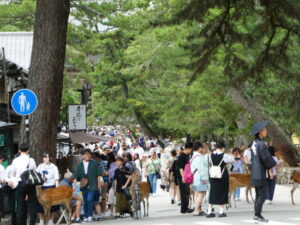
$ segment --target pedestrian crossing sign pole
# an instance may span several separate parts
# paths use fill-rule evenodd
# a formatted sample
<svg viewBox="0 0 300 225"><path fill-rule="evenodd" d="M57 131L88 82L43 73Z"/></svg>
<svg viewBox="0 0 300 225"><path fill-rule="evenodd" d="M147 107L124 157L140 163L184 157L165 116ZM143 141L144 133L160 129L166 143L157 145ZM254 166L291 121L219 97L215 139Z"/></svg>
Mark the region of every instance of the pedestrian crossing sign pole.
<svg viewBox="0 0 300 225"><path fill-rule="evenodd" d="M28 116L33 113L36 109L38 105L38 100L36 94L32 91L28 89L21 89L14 93L14 95L12 97L11 104L14 111L16 113L24 117L25 115L25 125L26 135L29 141L29 120Z"/></svg>

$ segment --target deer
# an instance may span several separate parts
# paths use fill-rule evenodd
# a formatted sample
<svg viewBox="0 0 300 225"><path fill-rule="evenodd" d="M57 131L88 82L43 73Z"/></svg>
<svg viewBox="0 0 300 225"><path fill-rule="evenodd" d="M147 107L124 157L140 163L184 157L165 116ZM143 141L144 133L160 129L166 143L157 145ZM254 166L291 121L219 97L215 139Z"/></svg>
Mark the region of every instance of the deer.
<svg viewBox="0 0 300 225"><path fill-rule="evenodd" d="M246 187L246 200L250 205L249 196L248 198L249 191L253 202L254 202L251 189L252 188L250 174L230 174L229 185L229 191L228 196L229 202L228 206L231 207L231 201L232 195L238 186L239 187ZM234 199L234 205L236 208L236 203Z"/></svg>
<svg viewBox="0 0 300 225"><path fill-rule="evenodd" d="M39 186L36 186L36 193L38 201L39 201L43 208L45 215L45 221L48 221L51 215L51 206L64 204L67 209L69 213L69 221L67 221L69 225L71 224L71 220L72 210L70 205L73 194L73 189L67 186L60 186L55 188L47 189L41 189L41 185L37 185Z"/></svg>
<svg viewBox="0 0 300 225"><path fill-rule="evenodd" d="M130 188L130 192L132 199L135 200L135 195L134 188L136 184L137 184L140 190L140 192L141 202L143 203L144 213L144 217L148 217L149 215L149 204L150 188L149 184L146 182L141 182L141 174L137 172L135 172L130 175L126 175L127 179L128 178L126 183L123 187L125 189L130 182L131 180ZM133 200L133 206L135 204ZM146 209L147 206L147 211Z"/></svg>
<svg viewBox="0 0 300 225"><path fill-rule="evenodd" d="M293 171L292 176L291 174L291 179L293 182L293 187L291 191L291 196L292 204L295 205L296 205L294 201L294 199L293 195L298 186L299 186L300 182L300 172L298 171Z"/></svg>

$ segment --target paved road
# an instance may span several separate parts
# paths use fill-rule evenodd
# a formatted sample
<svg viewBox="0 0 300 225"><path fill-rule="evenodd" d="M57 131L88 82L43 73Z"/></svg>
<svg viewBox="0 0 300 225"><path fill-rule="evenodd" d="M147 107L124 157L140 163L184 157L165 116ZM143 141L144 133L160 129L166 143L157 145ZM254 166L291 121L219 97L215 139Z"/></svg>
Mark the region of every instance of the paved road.
<svg viewBox="0 0 300 225"><path fill-rule="evenodd" d="M192 225L229 225L254 224L253 219L253 206L245 202L245 196L243 188L241 192L242 201L237 203L237 208L230 209L226 212L228 216L227 218L212 218L198 217L188 214L183 215L179 213L179 207L176 205L171 205L170 201L169 194L165 192L159 191L158 195L151 197L150 202L150 216L141 220L134 220L130 218L105 220L100 222L85 223L83 224L89 225L100 224L104 225L108 224L137 225L142 223L144 225L183 225L187 224ZM295 200L298 205L294 206L291 203L290 193L291 185L277 185L273 205L265 205L263 215L271 221L267 224L274 225L293 225L300 224L300 187L295 193ZM204 204L204 208L206 208L208 204ZM215 209L218 213L218 208Z"/></svg>

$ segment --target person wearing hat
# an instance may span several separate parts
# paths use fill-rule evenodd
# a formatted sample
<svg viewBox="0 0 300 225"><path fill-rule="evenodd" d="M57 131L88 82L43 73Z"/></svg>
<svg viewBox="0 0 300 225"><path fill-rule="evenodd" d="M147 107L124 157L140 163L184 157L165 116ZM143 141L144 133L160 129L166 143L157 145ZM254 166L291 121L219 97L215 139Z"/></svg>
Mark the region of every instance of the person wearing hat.
<svg viewBox="0 0 300 225"><path fill-rule="evenodd" d="M255 200L254 209L255 213L254 220L260 222L268 222L268 220L263 217L261 213L263 205L265 201L266 195L266 177L267 171L271 171L271 168L277 165L269 152L267 146L263 140L267 135L267 129L268 121L260 121L254 125L249 135L255 136L254 140L251 147L251 159L252 163L251 176L251 183L255 188L256 196ZM272 173L270 173L270 177L272 177Z"/></svg>

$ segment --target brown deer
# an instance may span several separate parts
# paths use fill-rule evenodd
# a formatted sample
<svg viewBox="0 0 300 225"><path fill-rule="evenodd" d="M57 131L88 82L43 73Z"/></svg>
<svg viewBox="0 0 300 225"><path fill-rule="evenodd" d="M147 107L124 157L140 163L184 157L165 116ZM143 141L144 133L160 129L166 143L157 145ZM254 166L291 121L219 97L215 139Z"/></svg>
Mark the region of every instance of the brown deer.
<svg viewBox="0 0 300 225"><path fill-rule="evenodd" d="M125 189L131 180L130 191L130 193L133 200L135 200L135 199L134 187L137 183L140 189L141 202L143 203L144 211L144 217L148 217L149 215L149 204L150 188L149 184L146 182L139 182L141 179L141 174L139 173L134 173L130 175L126 175L126 176L128 179L125 185L124 186ZM133 204L135 204L134 201ZM147 206L147 211L146 209Z"/></svg>
<svg viewBox="0 0 300 225"><path fill-rule="evenodd" d="M69 219L68 224L70 225L71 224L71 220L72 210L70 205L73 194L73 189L67 186L60 186L56 188L46 189L42 190L40 185L36 187L36 192L38 201L39 201L43 208L45 215L45 223L47 220L47 225L49 219L51 215L51 206L64 204L67 209L69 213Z"/></svg>
<svg viewBox="0 0 300 225"><path fill-rule="evenodd" d="M294 171L292 174L291 179L293 182L293 187L291 191L291 196L292 204L295 205L294 199L293 195L295 190L296 190L300 183L300 172L298 171Z"/></svg>
<svg viewBox="0 0 300 225"><path fill-rule="evenodd" d="M229 202L229 207L231 207L231 201L232 195L238 186L239 187L246 187L246 200L250 205L249 196L248 198L249 191L253 202L254 202L251 189L252 187L251 183L251 179L250 174L230 174L229 187L229 194L228 198ZM234 199L234 205L236 208L236 203Z"/></svg>

